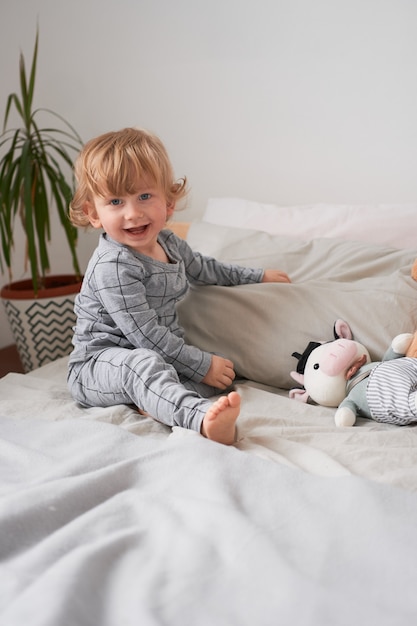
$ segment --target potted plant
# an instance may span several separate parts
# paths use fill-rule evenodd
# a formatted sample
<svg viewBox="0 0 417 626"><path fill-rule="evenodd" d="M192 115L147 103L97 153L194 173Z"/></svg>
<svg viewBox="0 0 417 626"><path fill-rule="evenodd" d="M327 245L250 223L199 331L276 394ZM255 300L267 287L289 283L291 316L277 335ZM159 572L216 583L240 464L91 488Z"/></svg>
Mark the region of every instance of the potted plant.
<svg viewBox="0 0 417 626"><path fill-rule="evenodd" d="M34 108L33 101L37 64L39 34L37 30L30 71L27 75L24 56L21 52L19 69L20 93L12 93L7 97L3 129L0 139L0 269L3 274L7 268L10 282L1 289L0 295L3 300L14 337L24 369L28 371L68 353L71 349L72 327L74 323L73 301L81 285L81 274L76 252L77 232L68 219L68 206L73 193L72 161L82 145L81 137L68 122L50 109ZM52 210L57 211L72 258L73 274L62 276L48 276L50 266L48 252L51 229ZM12 256L14 251L15 235L19 221L22 226L25 240L25 267L30 269L30 279L12 282ZM51 127L50 123L40 126L39 118L52 118L53 122L59 122L58 127ZM19 121L18 128L8 127L12 112Z"/></svg>

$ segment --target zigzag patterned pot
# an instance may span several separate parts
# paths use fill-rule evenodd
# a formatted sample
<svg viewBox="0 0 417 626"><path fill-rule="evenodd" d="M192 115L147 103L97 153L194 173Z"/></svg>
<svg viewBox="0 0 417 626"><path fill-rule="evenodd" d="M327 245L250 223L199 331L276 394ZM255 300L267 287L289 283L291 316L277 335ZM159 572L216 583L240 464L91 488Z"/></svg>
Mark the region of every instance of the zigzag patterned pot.
<svg viewBox="0 0 417 626"><path fill-rule="evenodd" d="M45 278L45 288L39 290L35 299L30 279L11 283L2 288L0 293L8 318L24 370L28 372L47 363L70 353L72 346L73 327L75 323L74 300L81 287L81 282L79 278L73 275L58 275Z"/></svg>

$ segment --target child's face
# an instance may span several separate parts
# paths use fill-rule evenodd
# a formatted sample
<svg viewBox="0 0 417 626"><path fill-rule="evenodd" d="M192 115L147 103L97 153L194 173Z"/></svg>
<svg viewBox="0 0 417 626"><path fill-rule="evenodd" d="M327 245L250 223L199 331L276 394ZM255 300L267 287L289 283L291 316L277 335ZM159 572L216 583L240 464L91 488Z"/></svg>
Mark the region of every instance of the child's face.
<svg viewBox="0 0 417 626"><path fill-rule="evenodd" d="M155 187L144 185L139 186L137 193L124 195L120 197L115 197L110 194L103 196L93 196L93 202L86 205L86 213L92 226L96 228L102 228L113 240L128 246L145 255L152 256L159 232L164 228L167 220L172 214L174 210L174 205L168 206L164 193Z"/></svg>

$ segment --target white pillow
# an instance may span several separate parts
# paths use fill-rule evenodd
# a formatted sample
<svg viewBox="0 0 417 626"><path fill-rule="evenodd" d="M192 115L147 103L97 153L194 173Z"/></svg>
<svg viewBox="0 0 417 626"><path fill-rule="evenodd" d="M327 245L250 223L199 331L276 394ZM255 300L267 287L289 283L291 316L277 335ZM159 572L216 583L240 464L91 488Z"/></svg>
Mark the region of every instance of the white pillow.
<svg viewBox="0 0 417 626"><path fill-rule="evenodd" d="M400 248L412 248L417 246L417 236L413 225L417 216L417 204L351 205L318 204L295 206L281 206L260 203L238 198L210 198L203 216L203 222L231 227L260 230L270 233L305 239L310 239L319 237L349 239L381 245L388 245Z"/></svg>
<svg viewBox="0 0 417 626"><path fill-rule="evenodd" d="M232 287L207 286L194 288L178 308L181 324L185 328L187 341L205 350L222 354L232 360L240 376L262 383L287 389L296 386L289 373L297 364L292 352L303 352L309 341L333 340L333 324L340 317L350 324L355 338L367 347L373 360L380 359L396 334L417 330L417 284L410 276L412 264L417 256L417 248L405 250L372 246L359 242L330 239L320 239L304 242L290 238L270 235L263 232L227 228L206 223L193 223L188 235L189 244L195 249L224 261L252 267L277 268L287 271L293 284L260 284Z"/></svg>

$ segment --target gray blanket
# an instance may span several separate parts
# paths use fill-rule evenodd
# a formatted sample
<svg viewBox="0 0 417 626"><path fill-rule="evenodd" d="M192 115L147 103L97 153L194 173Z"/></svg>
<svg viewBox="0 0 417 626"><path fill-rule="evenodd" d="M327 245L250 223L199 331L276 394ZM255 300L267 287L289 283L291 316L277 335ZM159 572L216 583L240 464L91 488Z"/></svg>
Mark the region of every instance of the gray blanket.
<svg viewBox="0 0 417 626"><path fill-rule="evenodd" d="M417 613L415 586L417 543L417 495L358 477L319 477L275 463L243 451L210 442L189 431L175 431L170 437L139 437L113 424L77 419L54 421L0 419L0 555L0 622L2 626L44 626L217 625L371 625L414 626Z"/></svg>

